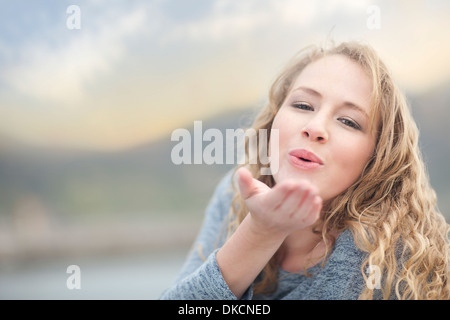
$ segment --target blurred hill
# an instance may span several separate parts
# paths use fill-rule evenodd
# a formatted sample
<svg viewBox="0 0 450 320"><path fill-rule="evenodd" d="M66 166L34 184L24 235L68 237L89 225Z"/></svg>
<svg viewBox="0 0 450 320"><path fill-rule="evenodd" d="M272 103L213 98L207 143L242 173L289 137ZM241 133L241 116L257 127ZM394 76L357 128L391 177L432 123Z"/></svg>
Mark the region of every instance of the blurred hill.
<svg viewBox="0 0 450 320"><path fill-rule="evenodd" d="M215 187L225 173L232 169L234 165L208 165L204 164L174 165L171 159L171 151L178 141L171 141L171 133L159 140L119 152L90 152L75 150L60 150L31 147L0 136L0 262L6 258L17 259L58 255L82 254L115 251L149 249L162 249L168 246L185 247L190 245L198 229L206 207ZM203 121L203 132L209 128L216 128L221 130L239 128L248 124L254 113L248 109L228 113ZM193 132L193 122L185 127Z"/></svg>
<svg viewBox="0 0 450 320"><path fill-rule="evenodd" d="M200 217L208 200L221 176L233 167L232 165L208 165L204 164L176 165L171 161L171 150L179 142L171 141L171 137L168 133L163 139L119 152L94 152L46 149L31 147L12 142L4 137L0 141L1 150L0 157L0 215L11 215L25 198L32 198L62 219L90 219L95 215L141 215L159 217L166 215L170 216L188 212ZM250 118L250 110L240 110L221 115L216 118L203 121L203 132L209 128L218 128L224 133L226 129L240 128L246 117ZM192 124L187 124L186 128L192 132Z"/></svg>
<svg viewBox="0 0 450 320"><path fill-rule="evenodd" d="M205 208L216 185L224 174L232 169L233 165L208 165L204 164L174 165L171 159L172 148L177 144L168 133L164 138L120 152L93 152L36 148L24 145L5 137L0 137L0 243L13 243L11 232L46 234L56 226L87 225L104 225L105 243L116 237L121 243L132 236L136 238L132 245L136 245L141 237L147 237L148 242L155 243L167 241L175 234L179 234L181 242L190 242L199 226ZM450 118L450 93L448 84L421 96L408 95L414 116L421 131L420 142L432 183L437 192L439 208L450 222L450 171L448 167L450 160L450 127L447 123ZM256 113L255 109L248 108L222 114L211 119L203 119L203 132L209 128L216 128L220 130L248 127ZM83 235L71 241L80 242L82 237L91 244L99 237L97 228L89 236ZM119 231L111 233L114 228L120 229L122 223L136 225L118 237ZM193 134L193 123L187 123L186 128ZM28 244L33 243L35 238L28 237ZM138 221L146 221L148 227ZM66 232L60 229L61 237ZM9 238L4 235L9 232ZM153 239L148 233L153 233Z"/></svg>

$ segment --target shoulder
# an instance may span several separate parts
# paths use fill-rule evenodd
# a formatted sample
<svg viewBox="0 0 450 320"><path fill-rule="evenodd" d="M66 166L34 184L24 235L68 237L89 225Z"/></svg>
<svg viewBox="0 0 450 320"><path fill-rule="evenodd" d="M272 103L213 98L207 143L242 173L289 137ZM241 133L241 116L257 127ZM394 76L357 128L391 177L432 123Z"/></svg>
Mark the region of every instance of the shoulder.
<svg viewBox="0 0 450 320"><path fill-rule="evenodd" d="M340 234L336 240L332 251L328 258L326 265L318 272L315 285L316 292L312 294L315 298L324 299L357 299L363 290L365 284L361 269L362 264L368 254L357 248L351 231L347 229Z"/></svg>
<svg viewBox="0 0 450 320"><path fill-rule="evenodd" d="M347 289L349 293L357 298L366 287L373 291L373 300L383 299L383 292L381 287L384 281L379 266L368 264L363 271L362 265L367 259L370 254L359 249L356 244L352 233L350 229L345 229L337 239L335 244L335 248L330 258L330 263L335 271L336 276L345 279L341 286ZM396 249L396 257L398 265L402 265L402 246L400 243ZM397 299L395 288L392 287L388 299ZM367 277L367 281L364 277L363 272Z"/></svg>
<svg viewBox="0 0 450 320"><path fill-rule="evenodd" d="M354 238L352 233L350 229L346 229L340 233L340 234L337 238L331 255L330 260L333 259L333 261L339 261L346 260L350 263L357 263L361 264L367 255L366 253L361 250L356 246Z"/></svg>
<svg viewBox="0 0 450 320"><path fill-rule="evenodd" d="M352 233L350 229L345 229L338 237L335 242L335 244L329 258L327 265L330 265L329 271L336 274L336 277L340 277L344 279L349 279L362 278L361 267L368 254L359 249L356 244Z"/></svg>

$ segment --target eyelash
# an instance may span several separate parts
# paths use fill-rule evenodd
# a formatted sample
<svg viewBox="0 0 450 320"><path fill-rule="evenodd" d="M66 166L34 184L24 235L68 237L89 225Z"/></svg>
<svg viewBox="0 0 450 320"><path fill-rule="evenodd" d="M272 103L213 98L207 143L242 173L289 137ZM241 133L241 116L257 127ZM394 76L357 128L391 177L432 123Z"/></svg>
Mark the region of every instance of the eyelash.
<svg viewBox="0 0 450 320"><path fill-rule="evenodd" d="M361 130L361 127L355 122L351 120L344 118L340 118L337 120L340 120L344 125L348 126L357 130Z"/></svg>
<svg viewBox="0 0 450 320"><path fill-rule="evenodd" d="M355 122L346 118L339 118L338 120L345 125L356 130L361 130L361 127ZM310 111L314 111L314 108L308 104L304 103L294 103L292 106L298 109L303 110Z"/></svg>
<svg viewBox="0 0 450 320"><path fill-rule="evenodd" d="M310 111L314 111L314 108L311 106L305 103L295 103L294 102L293 107L297 108L301 110L307 110L302 108L303 107L308 107Z"/></svg>

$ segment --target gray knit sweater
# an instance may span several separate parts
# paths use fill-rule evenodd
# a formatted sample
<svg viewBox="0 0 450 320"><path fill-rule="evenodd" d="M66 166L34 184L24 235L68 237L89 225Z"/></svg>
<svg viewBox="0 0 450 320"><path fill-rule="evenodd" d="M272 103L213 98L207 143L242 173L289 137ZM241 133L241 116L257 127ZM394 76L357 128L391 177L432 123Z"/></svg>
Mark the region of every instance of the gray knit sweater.
<svg viewBox="0 0 450 320"><path fill-rule="evenodd" d="M218 185L207 208L203 224L191 251L178 276L172 286L161 295L160 299L192 300L205 299L236 299L235 295L229 289L221 273L216 260L216 253L225 240L224 227L227 223L227 215L229 211L232 197L231 182L231 174L227 174ZM258 299L357 299L365 285L361 270L361 264L366 255L355 246L350 230L345 230L337 238L333 249L325 266L320 263L307 270L310 276L297 273L290 273L279 268L277 291L271 294L253 294L253 285L249 287L241 299L245 300ZM381 290L374 289L374 298L381 294Z"/></svg>

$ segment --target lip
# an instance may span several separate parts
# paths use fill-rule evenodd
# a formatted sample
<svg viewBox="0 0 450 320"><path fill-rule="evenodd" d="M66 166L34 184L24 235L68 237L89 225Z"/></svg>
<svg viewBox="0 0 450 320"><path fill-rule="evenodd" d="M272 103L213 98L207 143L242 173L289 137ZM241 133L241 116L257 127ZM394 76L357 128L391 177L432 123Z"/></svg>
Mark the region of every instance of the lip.
<svg viewBox="0 0 450 320"><path fill-rule="evenodd" d="M320 167L323 166L323 161L316 155L312 152L305 149L294 149L289 152L289 160L293 165L302 169L315 169Z"/></svg>

